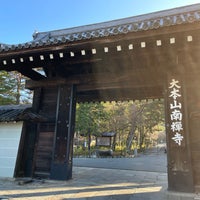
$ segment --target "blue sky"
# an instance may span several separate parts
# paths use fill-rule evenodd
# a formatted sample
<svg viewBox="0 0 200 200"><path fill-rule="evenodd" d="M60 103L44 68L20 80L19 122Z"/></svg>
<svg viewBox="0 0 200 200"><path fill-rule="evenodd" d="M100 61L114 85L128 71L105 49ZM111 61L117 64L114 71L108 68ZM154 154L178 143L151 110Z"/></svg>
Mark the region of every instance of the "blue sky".
<svg viewBox="0 0 200 200"><path fill-rule="evenodd" d="M196 3L200 3L200 0L0 0L0 43L15 44L26 42L32 40L32 34L36 31L40 32L53 30L73 27L77 26L90 24L139 15L172 8L188 5Z"/></svg>

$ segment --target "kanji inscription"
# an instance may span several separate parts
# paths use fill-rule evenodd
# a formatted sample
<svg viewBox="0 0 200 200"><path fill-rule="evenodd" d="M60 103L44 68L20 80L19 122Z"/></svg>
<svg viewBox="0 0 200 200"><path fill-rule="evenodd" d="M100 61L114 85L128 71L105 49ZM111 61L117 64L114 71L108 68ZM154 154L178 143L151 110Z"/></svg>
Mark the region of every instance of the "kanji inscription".
<svg viewBox="0 0 200 200"><path fill-rule="evenodd" d="M182 122L183 118L183 114L181 110L182 106L182 104L180 100L182 96L181 91L181 87L179 81L179 80L172 79L170 83L169 84L169 97L171 102L170 105L170 127L173 134L172 140L177 144L180 146L181 146L182 141L184 138L182 134L183 128L183 124Z"/></svg>

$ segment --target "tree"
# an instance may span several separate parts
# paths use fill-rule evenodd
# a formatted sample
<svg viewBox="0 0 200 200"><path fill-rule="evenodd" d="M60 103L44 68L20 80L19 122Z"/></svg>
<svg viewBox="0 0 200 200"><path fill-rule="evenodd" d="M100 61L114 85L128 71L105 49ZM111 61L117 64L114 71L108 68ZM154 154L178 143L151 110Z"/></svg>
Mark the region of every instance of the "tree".
<svg viewBox="0 0 200 200"><path fill-rule="evenodd" d="M132 147L133 141L135 141L141 148L146 142L148 138L153 138L153 132L155 135L155 129L161 125L163 126L164 118L164 106L163 101L152 101L150 100L146 102L135 102L131 101L127 102L117 102L95 103L90 103L78 104L77 108L76 123L76 131L78 131L89 139L91 134L96 135L103 132L107 131L111 131L116 133L112 146L114 151L116 144L125 144L127 152L130 152Z"/></svg>
<svg viewBox="0 0 200 200"><path fill-rule="evenodd" d="M123 134L124 136L128 129L128 124L129 122L127 114L128 114L127 105L128 107L129 102L109 102L104 105L108 116L109 116L107 122L106 126L105 126L107 130L111 131L115 133L112 146L113 150L115 150L117 143L117 139L120 145L121 145L122 141L122 136Z"/></svg>
<svg viewBox="0 0 200 200"><path fill-rule="evenodd" d="M5 71L1 71L0 74L0 103L1 105L10 104L14 104L15 102L15 98L13 94L13 89L15 86L15 81L14 83L11 79L11 77L9 73Z"/></svg>
<svg viewBox="0 0 200 200"><path fill-rule="evenodd" d="M103 127L102 125L105 121L106 113L105 115L104 107L102 103L80 103L82 104L78 104L76 112L76 132L78 132L82 135L88 138L88 145L89 155L90 153L90 149L91 135L97 135L100 133L101 133Z"/></svg>
<svg viewBox="0 0 200 200"><path fill-rule="evenodd" d="M104 108L103 104L97 103L80 103L82 104L78 104L76 112L76 131L78 131L87 135L89 129L91 133L96 134L100 133L101 129L101 123L103 122L104 116Z"/></svg>
<svg viewBox="0 0 200 200"><path fill-rule="evenodd" d="M163 124L164 120L164 106L163 101L154 101L150 100L147 102L143 102L135 104L132 105L130 109L131 110L130 115L130 131L127 138L127 142L126 145L127 151L130 151L134 137L136 137L136 131L137 133L137 137L138 137L140 141L139 140L140 149L145 142L145 139L147 139L147 135L149 135L153 133L155 126L158 126L159 124Z"/></svg>
<svg viewBox="0 0 200 200"><path fill-rule="evenodd" d="M0 105L13 104L18 104L31 103L32 99L32 92L28 90L25 89L25 77L23 77L20 73L16 72L11 72L1 71L0 74Z"/></svg>
<svg viewBox="0 0 200 200"><path fill-rule="evenodd" d="M136 130L141 122L141 120L144 108L145 108L145 104L137 104L133 103L129 108L130 112L129 116L130 124L130 129L129 133L127 137L126 144L126 148L127 152L130 152L131 150L133 139L134 139Z"/></svg>

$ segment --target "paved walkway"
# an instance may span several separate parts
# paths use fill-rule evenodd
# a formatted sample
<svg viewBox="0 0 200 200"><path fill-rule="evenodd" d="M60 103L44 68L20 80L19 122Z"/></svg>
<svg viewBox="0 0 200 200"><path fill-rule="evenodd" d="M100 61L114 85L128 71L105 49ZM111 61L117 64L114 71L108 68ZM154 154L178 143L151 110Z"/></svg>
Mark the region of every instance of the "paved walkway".
<svg viewBox="0 0 200 200"><path fill-rule="evenodd" d="M97 168L116 169L127 170L138 171L159 172L167 173L167 158L166 154L162 153L155 153L153 154L147 155L141 154L137 157L123 158L74 158L73 161L73 165L77 167L84 167Z"/></svg>
<svg viewBox="0 0 200 200"><path fill-rule="evenodd" d="M32 200L36 199L43 200L59 200L63 199L72 200L76 199L85 200L112 200L118 199L129 200L166 200L167 178L167 173L155 172L133 171L129 170L107 169L79 167L74 167L73 172L73 179L69 181L50 181L34 180L33 182L23 185L19 185L18 182L13 179L0 179L0 199L13 199Z"/></svg>

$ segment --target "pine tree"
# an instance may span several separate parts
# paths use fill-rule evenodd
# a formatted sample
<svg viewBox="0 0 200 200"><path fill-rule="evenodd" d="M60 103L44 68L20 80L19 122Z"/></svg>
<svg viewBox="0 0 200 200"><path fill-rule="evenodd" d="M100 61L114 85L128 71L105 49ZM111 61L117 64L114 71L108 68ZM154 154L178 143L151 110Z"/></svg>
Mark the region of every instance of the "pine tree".
<svg viewBox="0 0 200 200"><path fill-rule="evenodd" d="M0 74L0 105L13 104L15 103L15 99L13 95L13 88L15 85L11 80L10 74L9 73L5 71L1 71Z"/></svg>
<svg viewBox="0 0 200 200"><path fill-rule="evenodd" d="M12 72L0 71L0 105L13 104L18 104L31 103L32 95L33 94L29 91L25 89L25 79L20 73L16 72Z"/></svg>

